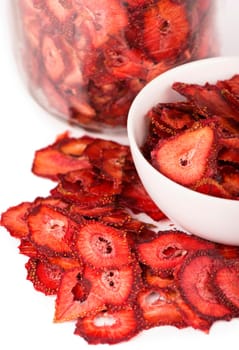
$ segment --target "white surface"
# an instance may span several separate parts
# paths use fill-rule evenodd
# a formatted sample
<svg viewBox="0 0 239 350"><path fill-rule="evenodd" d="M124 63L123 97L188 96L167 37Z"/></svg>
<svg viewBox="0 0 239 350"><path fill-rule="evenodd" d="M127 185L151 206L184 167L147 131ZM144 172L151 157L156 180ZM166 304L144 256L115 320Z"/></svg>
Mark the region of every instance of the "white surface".
<svg viewBox="0 0 239 350"><path fill-rule="evenodd" d="M48 194L48 190L52 187L52 183L36 177L30 173L33 156L35 150L52 142L57 134L69 129L66 124L55 118L48 116L29 96L19 76L14 60L9 32L9 18L8 7L11 0L0 0L0 82L1 112L0 145L1 174L0 181L0 213L12 205L17 204L25 200L33 200L36 196ZM30 282L26 281L26 274L24 266L26 258L18 254L17 246L18 242L10 236L4 229L0 227L0 350L16 349L25 350L55 349L60 350L86 350L94 348L79 337L73 335L74 324L53 324L54 300L34 291ZM222 348L238 349L238 334L239 320L234 320L228 323L220 321L212 327L209 336L191 329L179 330L169 327L156 328L141 334L132 341L113 346L113 348L122 350L157 349L178 350ZM238 0L216 0L219 5L224 7L220 12L220 30L222 41L222 54L230 55L239 54L238 33L239 24L237 25L239 6ZM82 130L74 130L74 134L81 135ZM109 349L105 346L97 346L97 349Z"/></svg>

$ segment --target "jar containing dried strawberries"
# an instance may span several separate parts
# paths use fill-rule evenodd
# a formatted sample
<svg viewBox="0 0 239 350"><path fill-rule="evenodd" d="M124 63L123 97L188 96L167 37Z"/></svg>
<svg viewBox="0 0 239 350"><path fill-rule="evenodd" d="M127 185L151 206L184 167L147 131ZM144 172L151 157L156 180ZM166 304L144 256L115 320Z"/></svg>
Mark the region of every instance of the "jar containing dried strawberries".
<svg viewBox="0 0 239 350"><path fill-rule="evenodd" d="M19 27L17 31L20 36L20 52L22 64L31 93L44 108L53 114L63 117L69 122L94 131L118 130L126 127L127 115L131 103L135 96L144 85L157 75L177 65L196 59L212 56L216 54L214 24L214 0L26 0L13 0L17 13Z"/></svg>

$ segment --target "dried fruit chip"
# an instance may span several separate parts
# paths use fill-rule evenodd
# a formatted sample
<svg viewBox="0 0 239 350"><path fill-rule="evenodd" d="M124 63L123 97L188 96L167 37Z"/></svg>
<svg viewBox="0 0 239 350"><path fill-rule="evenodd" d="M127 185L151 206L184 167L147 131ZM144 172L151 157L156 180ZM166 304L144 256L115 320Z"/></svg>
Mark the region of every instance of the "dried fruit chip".
<svg viewBox="0 0 239 350"><path fill-rule="evenodd" d="M73 269L73 270L65 272L61 281L59 288L56 301L55 318L54 317L55 322L61 322L78 319L78 317L82 317L93 314L93 315L105 309L104 301L97 295L91 291L91 285L89 281L85 279L82 275L82 269Z"/></svg>
<svg viewBox="0 0 239 350"><path fill-rule="evenodd" d="M161 142L160 141L152 153L152 161L154 165L158 170L171 179L183 185L191 185L198 181L209 172L210 173L214 168L212 153L215 136L214 130L208 126L200 127L195 130L188 130L176 136Z"/></svg>
<svg viewBox="0 0 239 350"><path fill-rule="evenodd" d="M76 249L78 253L82 258L84 262L91 265L96 267L98 269L103 269L106 267L118 267L129 264L131 260L131 256L126 234L118 229L108 226L102 223L94 222L92 223L88 223L79 229L76 240Z"/></svg>
<svg viewBox="0 0 239 350"><path fill-rule="evenodd" d="M54 295L57 293L61 279L63 274L63 270L59 266L52 264L48 261L42 260L40 259L30 258L26 264L27 274L27 279L33 283L35 289L42 292L46 295Z"/></svg>
<svg viewBox="0 0 239 350"><path fill-rule="evenodd" d="M205 249L211 249L215 248L215 244L198 238L179 231L165 231L160 233L157 237L148 242L140 243L136 245L137 253L140 261L154 270L169 270L181 265L186 256L189 252L194 251Z"/></svg>
<svg viewBox="0 0 239 350"><path fill-rule="evenodd" d="M116 311L103 311L93 316L90 316L78 319L76 326L75 334L79 335L85 339L89 344L114 344L128 340L135 336L140 330L138 322L138 316L136 311L132 308L127 308L122 310Z"/></svg>
<svg viewBox="0 0 239 350"><path fill-rule="evenodd" d="M44 205L40 205L34 209L28 217L27 221L29 228L30 234L30 238L34 244L35 244L43 250L50 250L52 253L61 254L71 253L71 249L69 245L70 240L75 228L75 223L66 216L59 211L53 209L49 207Z"/></svg>
<svg viewBox="0 0 239 350"><path fill-rule="evenodd" d="M232 310L234 316L238 317L239 313L239 283L238 285L239 277L239 273L238 275L239 269L238 260L233 260L233 259L216 269L213 275L213 281L215 288L215 292L220 300L228 307Z"/></svg>
<svg viewBox="0 0 239 350"><path fill-rule="evenodd" d="M226 305L219 302L212 288L211 276L215 265L222 263L220 258L213 251L201 251L199 250L194 253L189 255L183 263L178 274L179 284L179 288L183 298L188 305L202 317L212 321L220 319L230 320L233 315Z"/></svg>

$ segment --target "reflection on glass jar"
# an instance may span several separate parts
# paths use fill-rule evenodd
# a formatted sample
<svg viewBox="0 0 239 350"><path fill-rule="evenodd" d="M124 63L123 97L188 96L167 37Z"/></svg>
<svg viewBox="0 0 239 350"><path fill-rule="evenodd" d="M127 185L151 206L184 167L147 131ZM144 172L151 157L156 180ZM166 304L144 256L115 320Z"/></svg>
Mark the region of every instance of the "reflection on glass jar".
<svg viewBox="0 0 239 350"><path fill-rule="evenodd" d="M216 55L214 24L214 9L212 0L15 0L14 5L17 10L20 40L20 55L30 91L36 99L47 111L64 118L69 122L83 127L87 129L101 131L125 128L130 105L135 96L144 85L159 74L177 65L197 59Z"/></svg>

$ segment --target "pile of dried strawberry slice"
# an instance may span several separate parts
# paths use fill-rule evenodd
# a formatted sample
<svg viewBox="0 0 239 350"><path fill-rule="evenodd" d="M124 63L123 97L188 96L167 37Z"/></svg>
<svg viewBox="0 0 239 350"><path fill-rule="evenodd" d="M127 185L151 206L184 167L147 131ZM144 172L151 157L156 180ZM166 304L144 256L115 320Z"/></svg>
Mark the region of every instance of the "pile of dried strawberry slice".
<svg viewBox="0 0 239 350"><path fill-rule="evenodd" d="M214 84L201 85L175 82L172 88L185 97L184 101L168 103L159 103L148 112L148 117L150 121L149 134L143 148L144 155L160 172L173 180L194 190L214 196L232 199L239 199L239 75L234 75L230 79L218 81Z"/></svg>
<svg viewBox="0 0 239 350"><path fill-rule="evenodd" d="M133 99L141 88L155 76L174 66L184 62L214 55L212 22L213 2L202 0L192 1L150 0L96 0L19 0L19 21L21 28L23 49L23 62L31 85L31 89L43 105L54 112L64 117L69 121L91 129L121 126L125 127L128 110ZM46 96L43 100L39 91Z"/></svg>
<svg viewBox="0 0 239 350"><path fill-rule="evenodd" d="M144 330L157 326L170 325L178 328L191 327L207 332L215 320L228 320L239 316L238 294L239 248L216 244L176 230L156 231L155 221L162 220L164 216L147 195L136 173L128 147L115 142L86 136L74 138L65 133L57 138L53 144L36 152L32 169L35 174L57 181L56 185L47 198L38 197L32 202L24 202L8 209L2 214L1 223L12 236L20 240L19 251L29 258L26 263L27 277L37 291L56 297L54 322L76 321L75 334L79 335L91 344L109 343L113 344L128 340ZM131 213L146 213L155 220L148 223L142 221Z"/></svg>

